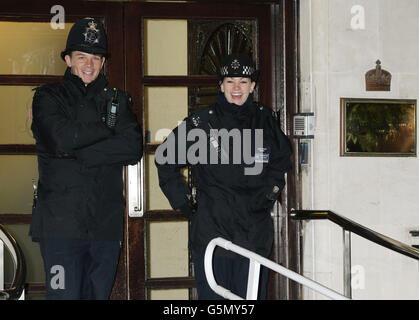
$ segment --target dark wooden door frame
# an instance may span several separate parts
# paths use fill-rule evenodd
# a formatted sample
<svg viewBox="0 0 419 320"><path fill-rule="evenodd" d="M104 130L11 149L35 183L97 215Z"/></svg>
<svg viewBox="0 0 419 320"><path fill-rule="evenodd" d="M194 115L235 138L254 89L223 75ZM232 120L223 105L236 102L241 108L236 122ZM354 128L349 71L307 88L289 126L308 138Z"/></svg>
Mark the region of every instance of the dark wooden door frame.
<svg viewBox="0 0 419 320"><path fill-rule="evenodd" d="M300 229L300 223L289 218L289 213L292 208L298 208L300 204L301 191L298 187L299 176L298 149L297 143L294 139L293 131L293 115L299 111L300 98L299 85L300 85L299 40L299 4L300 0L283 0L276 6L278 21L277 29L279 38L276 42L279 47L277 56L284 60L275 64L278 76L277 90L282 92L282 101L278 106L282 116L281 125L289 138L293 147L293 151L292 158L293 168L287 175L287 179L285 196L282 203L282 213L278 217L278 232L281 242L277 247L280 264L296 272L301 273L303 269L302 250L300 238L301 234ZM294 300L302 298L301 286L295 282L280 276L278 287L280 299L285 299ZM278 70L284 67L283 71Z"/></svg>
<svg viewBox="0 0 419 320"><path fill-rule="evenodd" d="M270 93L264 96L263 103L274 108L279 111L282 127L292 141L292 116L295 112L298 101L298 41L297 25L298 19L298 0L285 0L281 1L271 1L269 14L260 26L260 33L266 32L272 34L270 41L263 42L259 40L259 46L271 46L270 50L258 50L259 54L263 51L270 53L259 57L259 62L262 61L259 87L261 91ZM133 96L139 120L142 124L143 97L142 92L142 86L161 86L216 85L215 77L196 76L192 78L179 76L143 76L142 63L139 52L142 47L142 27L139 17L150 18L227 18L244 17L239 6L235 5L235 1L226 1L216 6L208 1L199 1L199 3L176 4L176 7L167 3L125 3L125 32L131 32L138 37L125 42L126 62L126 68L137 68L136 72L126 72L126 88ZM298 232L297 227L292 220L288 219L289 208L296 207L296 186L294 172L289 172L287 179L287 188L282 203L282 213L277 207L277 213L274 218L278 239L276 240L272 256L275 260L295 271L300 271ZM129 299L145 299L144 259L145 259L144 236L144 218L131 219L126 234L131 249L139 254L128 256ZM299 286L277 275L273 275L270 282L269 299L298 299L300 295ZM245 1L249 5L254 5L255 13L263 8L254 4L262 1ZM176 219L183 219L172 212L161 213ZM168 279L160 284L162 285L176 282L172 279ZM150 218L154 215L146 213L146 217Z"/></svg>
<svg viewBox="0 0 419 320"><path fill-rule="evenodd" d="M137 112L140 122L142 122L143 106L143 86L182 86L217 85L216 76L143 76L143 61L141 61L143 44L142 35L142 19L147 18L186 18L208 18L221 19L248 18L259 17L259 32L268 35L271 29L270 21L270 12L263 6L250 5L246 6L226 3L217 5L210 3L184 3L180 4L158 3L126 3L125 8L125 31L135 35L126 41L126 63L127 89L133 97L134 103L134 108ZM145 279L144 259L146 254L144 229L147 219L151 219L157 214L161 216L162 212L146 212L145 218L130 218L128 225L127 234L130 250L134 250L138 254L128 255L128 265L133 267L128 269L129 279L129 299L146 299L145 291L152 286L162 288L166 286L179 284L189 288L195 284L189 279L179 279L149 280ZM268 105L272 104L271 84L272 72L270 68L271 64L271 50L264 50L258 49L262 77L259 86L265 93L263 103ZM166 219L179 219L174 211L166 214ZM266 44L259 40L259 47ZM253 8L250 15L249 8Z"/></svg>

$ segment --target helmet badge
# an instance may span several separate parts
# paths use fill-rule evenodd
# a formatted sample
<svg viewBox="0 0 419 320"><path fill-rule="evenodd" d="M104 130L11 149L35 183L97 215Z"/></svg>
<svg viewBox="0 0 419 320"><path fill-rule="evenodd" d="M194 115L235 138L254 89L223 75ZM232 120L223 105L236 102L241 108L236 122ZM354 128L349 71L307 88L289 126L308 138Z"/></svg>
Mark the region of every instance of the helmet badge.
<svg viewBox="0 0 419 320"><path fill-rule="evenodd" d="M88 24L88 27L86 28L86 32L84 33L83 34L85 38L85 42L86 42L90 44L99 43L100 32L98 28L97 30L97 25L94 21L90 21Z"/></svg>

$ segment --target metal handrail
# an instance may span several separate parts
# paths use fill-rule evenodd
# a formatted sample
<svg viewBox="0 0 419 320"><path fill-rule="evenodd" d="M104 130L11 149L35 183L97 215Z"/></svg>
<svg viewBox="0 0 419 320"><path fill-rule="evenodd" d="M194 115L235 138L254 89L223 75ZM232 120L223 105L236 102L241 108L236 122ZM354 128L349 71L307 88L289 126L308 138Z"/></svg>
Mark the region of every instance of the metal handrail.
<svg viewBox="0 0 419 320"><path fill-rule="evenodd" d="M419 249L410 246L391 238L365 227L351 220L337 214L329 210L293 210L289 213L291 217L296 220L312 220L327 219L339 225L345 230L352 232L368 240L404 255L414 259L419 260Z"/></svg>
<svg viewBox="0 0 419 320"><path fill-rule="evenodd" d="M8 231L4 225L0 224L0 241L2 241L11 254L14 265L14 271L15 269L13 280L11 285L8 289L0 290L0 300L16 300L20 298L24 289L25 282L26 278L26 264L24 256L22 251L19 245L13 235Z"/></svg>
<svg viewBox="0 0 419 320"><path fill-rule="evenodd" d="M279 273L328 297L335 300L349 300L348 298L316 282L305 277L282 266L253 252L236 245L231 242L220 237L212 239L207 246L204 259L204 265L206 277L209 285L217 294L227 299L236 300L243 300L243 298L238 296L222 286L218 285L214 277L212 265L214 249L218 246L236 253L250 259L249 268L249 272L246 299L251 300L256 300L257 298L260 270L260 265L264 265L266 267Z"/></svg>
<svg viewBox="0 0 419 320"><path fill-rule="evenodd" d="M327 219L342 227L343 231L343 287L345 296L352 299L351 247L351 232L356 234L379 245L414 259L419 260L419 249L407 245L363 226L329 210L292 210L289 215L296 220L312 220Z"/></svg>

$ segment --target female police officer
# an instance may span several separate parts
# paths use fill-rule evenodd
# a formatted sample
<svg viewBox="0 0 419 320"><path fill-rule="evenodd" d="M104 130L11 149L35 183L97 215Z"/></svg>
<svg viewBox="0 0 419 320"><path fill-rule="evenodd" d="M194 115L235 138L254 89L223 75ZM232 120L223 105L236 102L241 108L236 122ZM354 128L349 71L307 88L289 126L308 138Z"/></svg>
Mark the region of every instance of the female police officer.
<svg viewBox="0 0 419 320"><path fill-rule="evenodd" d="M199 299L220 299L209 287L204 272L204 253L207 245L214 237L221 237L264 256L269 256L272 245L274 232L270 212L274 203L285 184L284 173L289 170L291 149L288 140L278 126L271 109L253 102L253 94L258 73L251 58L240 54L232 54L223 59L218 73L221 91L215 104L196 112L185 119L156 151L156 160L160 186L173 208L178 209L191 221L189 244L193 252L196 282ZM214 253L213 269L217 283L243 298L246 294L249 260L229 251L219 248ZM179 170L188 164L192 165L196 187L196 209L190 192ZM267 270L263 270L260 285L260 299L265 297L267 277ZM252 162L246 155L246 151L250 151ZM190 138L199 137L197 141ZM181 150L184 145L187 151ZM242 156L239 162L238 156Z"/></svg>

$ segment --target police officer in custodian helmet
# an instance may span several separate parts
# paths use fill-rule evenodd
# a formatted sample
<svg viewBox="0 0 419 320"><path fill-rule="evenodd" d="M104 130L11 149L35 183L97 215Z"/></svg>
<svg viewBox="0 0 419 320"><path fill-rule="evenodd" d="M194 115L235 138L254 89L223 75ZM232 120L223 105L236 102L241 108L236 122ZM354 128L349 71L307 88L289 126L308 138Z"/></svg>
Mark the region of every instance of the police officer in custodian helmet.
<svg viewBox="0 0 419 320"><path fill-rule="evenodd" d="M84 18L74 24L69 33L65 50L60 54L68 66L62 82L43 85L37 88L33 100L33 120L32 129L36 142L39 172L36 204L34 206L30 233L34 241L39 241L45 268L46 278L47 299L108 299L114 281L123 235L123 223L124 205L122 172L123 166L137 163L142 155L142 134L135 115L130 111L131 99L127 93L116 88L109 88L102 69L108 55L105 29L100 22L92 18Z"/></svg>
<svg viewBox="0 0 419 320"><path fill-rule="evenodd" d="M273 241L274 229L270 212L285 183L284 175L291 167L291 147L288 139L280 129L271 109L252 101L258 73L251 58L240 54L231 54L223 59L218 74L220 82L220 91L215 104L200 110L187 117L156 150L156 163L158 170L160 187L174 209L179 209L191 222L189 245L192 250L197 290L199 299L221 299L209 288L204 271L204 253L209 242L216 237L221 237L247 249L267 257L270 253ZM217 283L239 296L246 297L249 260L236 254L218 247L214 253L213 269ZM196 203L180 172L187 165L192 165L196 187ZM259 299L266 296L267 268L261 274ZM245 158L245 150L249 151L251 157Z"/></svg>

